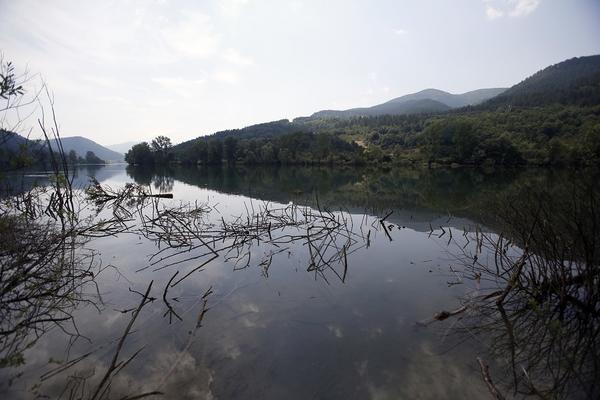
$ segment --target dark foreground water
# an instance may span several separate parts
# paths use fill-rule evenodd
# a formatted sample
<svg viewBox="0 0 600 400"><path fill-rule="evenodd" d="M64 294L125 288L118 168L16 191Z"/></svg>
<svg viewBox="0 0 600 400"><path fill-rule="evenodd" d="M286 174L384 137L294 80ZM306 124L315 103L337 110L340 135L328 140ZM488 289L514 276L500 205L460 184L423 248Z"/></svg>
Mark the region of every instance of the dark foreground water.
<svg viewBox="0 0 600 400"><path fill-rule="evenodd" d="M485 359L498 386L510 397L515 396L505 367L511 356L490 351L489 334L471 331L458 317L432 323L432 317L441 310L454 310L462 304L459 299L500 283L493 281L465 279L463 256L478 245L471 238L483 231L493 237L511 230L510 222L499 217L498 210L510 202L525 207L510 195L528 187L552 202L559 193L570 193L567 183L593 180L593 173L539 171L506 171L485 173L471 170L399 170L387 171L345 168L183 168L155 170L110 166L77 170L76 185L83 186L90 175L114 189L131 181L150 186L154 192L173 193L174 199L160 199L160 206L177 206L182 203L206 204L211 210L205 216L207 223L217 224L250 218L260 210L302 206L334 214L344 224L351 243L339 236L324 252L331 255L342 246L344 254L319 271L315 265L324 262L314 255L321 243L311 244L303 240L278 245L259 241L248 243L249 254L221 254L169 290L166 297L177 315L170 313L162 297L176 271L179 278L205 261L205 256L195 259L150 257L162 248L169 254L169 246L131 233L93 240L85 246L97 252L94 260L95 286L88 287L90 300L73 306L74 326L46 331L22 353L22 364L0 368L2 399L27 399L42 396L69 398L91 397L87 391L102 377L144 291L153 280L150 295L157 299L143 308L120 352L122 361L142 349L114 378L104 397L117 399L156 390L166 399L466 399L491 398L476 357ZM478 262L492 264L493 255L482 252ZM219 249L231 243L230 239L213 245ZM44 180L33 173L24 180ZM537 377L547 383L550 375ZM522 365L524 371L536 366ZM74 381L89 385L73 386Z"/></svg>

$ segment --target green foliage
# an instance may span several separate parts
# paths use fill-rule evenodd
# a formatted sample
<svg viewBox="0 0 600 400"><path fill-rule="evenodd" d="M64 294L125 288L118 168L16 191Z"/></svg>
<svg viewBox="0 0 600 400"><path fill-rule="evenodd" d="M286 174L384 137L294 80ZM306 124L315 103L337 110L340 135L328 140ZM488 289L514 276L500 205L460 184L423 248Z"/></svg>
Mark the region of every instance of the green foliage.
<svg viewBox="0 0 600 400"><path fill-rule="evenodd" d="M153 154L154 162L158 164L168 164L171 160L171 155L170 151L172 147L171 139L165 136L160 135L152 140L151 145L151 150Z"/></svg>
<svg viewBox="0 0 600 400"><path fill-rule="evenodd" d="M208 162L212 164L220 164L223 159L223 144L222 140L212 140L208 142Z"/></svg>
<svg viewBox="0 0 600 400"><path fill-rule="evenodd" d="M143 142L135 145L125 154L125 159L128 164L135 165L150 165L154 164L154 159L151 148L147 142Z"/></svg>
<svg viewBox="0 0 600 400"><path fill-rule="evenodd" d="M85 162L88 164L105 164L105 161L96 156L93 151L87 151L85 157Z"/></svg>
<svg viewBox="0 0 600 400"><path fill-rule="evenodd" d="M12 367L12 368L20 366L25 365L25 359L22 353L20 352L14 352L16 353L11 353L8 357L0 358L0 369L2 369Z"/></svg>
<svg viewBox="0 0 600 400"><path fill-rule="evenodd" d="M43 167L47 166L49 157L47 148L37 141L30 140L10 131L0 129L0 170L7 170L18 169L35 165Z"/></svg>
<svg viewBox="0 0 600 400"><path fill-rule="evenodd" d="M76 152L74 151L76 150L70 150L67 156L67 161L70 165L74 165L78 163L78 157Z"/></svg>
<svg viewBox="0 0 600 400"><path fill-rule="evenodd" d="M229 136L224 137L214 136L198 139L191 145L186 145L183 151L175 152L175 156L180 162L188 164L219 164L225 161L229 163L258 164L301 164L324 163L355 163L359 161L363 150L356 144L352 144L334 135L326 134L316 134L305 132L296 132L273 137L265 137L261 135L255 138L240 139Z"/></svg>
<svg viewBox="0 0 600 400"><path fill-rule="evenodd" d="M509 165L521 163L522 159L516 149L506 137L495 135L481 128L476 119L465 117L454 117L434 121L424 131L420 138L425 153L429 162L437 161L464 164L498 164Z"/></svg>
<svg viewBox="0 0 600 400"><path fill-rule="evenodd" d="M14 65L10 62L0 64L0 98L5 99L12 97L21 95L24 93L24 89L16 75L14 69Z"/></svg>
<svg viewBox="0 0 600 400"><path fill-rule="evenodd" d="M438 163L476 165L513 165L525 163L540 165L586 165L600 163L600 56L571 59L545 69L483 104L438 114L382 115L367 117L335 118L299 118L291 122L284 120L254 125L241 129L224 131L182 143L166 150L168 157L160 156L166 147L154 146L152 161L161 164L176 162L196 164L244 163L249 164L309 164L332 163L345 164Z"/></svg>
<svg viewBox="0 0 600 400"><path fill-rule="evenodd" d="M168 137L160 135L153 139L151 143L152 151L159 153L166 153L172 146L171 140Z"/></svg>
<svg viewBox="0 0 600 400"><path fill-rule="evenodd" d="M224 143L224 149L225 157L228 163L233 163L236 161L237 149L237 141L238 141L235 137L229 136L225 138Z"/></svg>
<svg viewBox="0 0 600 400"><path fill-rule="evenodd" d="M548 67L540 71L496 97L483 104L483 108L492 108L500 106L525 106L529 107L553 104L557 103L567 105L592 106L600 104L600 55L574 58Z"/></svg>

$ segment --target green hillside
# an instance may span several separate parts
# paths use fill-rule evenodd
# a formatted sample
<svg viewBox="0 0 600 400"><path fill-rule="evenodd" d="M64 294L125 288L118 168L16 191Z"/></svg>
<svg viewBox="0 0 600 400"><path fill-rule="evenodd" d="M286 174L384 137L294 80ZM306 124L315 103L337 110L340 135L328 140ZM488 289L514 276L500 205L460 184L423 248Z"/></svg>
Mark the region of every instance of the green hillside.
<svg viewBox="0 0 600 400"><path fill-rule="evenodd" d="M495 92L500 94L480 104L451 109L446 105L434 112L396 114L390 111L381 115L354 115L343 112L336 118L329 112L317 113L310 117L297 118L292 122L284 120L250 126L246 128L219 132L182 143L169 150L171 156L160 158L172 162L209 164L222 163L294 163L413 164L511 165L520 164L549 165L600 165L600 55L571 59L544 69L507 90L491 89L463 94L460 100L448 93L430 89L373 107L395 107L394 101L404 106L423 97L454 102L453 106L481 101ZM147 155L138 159L130 156L129 163L155 161L148 147Z"/></svg>
<svg viewBox="0 0 600 400"><path fill-rule="evenodd" d="M302 120L311 120L323 118L347 118L365 116L396 115L401 115L427 113L437 113L456 108L479 104L505 91L505 88L490 88L476 90L460 94L454 94L436 89L426 89L416 93L405 95L371 107L357 108L346 110L325 110L314 113L309 117L302 118Z"/></svg>
<svg viewBox="0 0 600 400"><path fill-rule="evenodd" d="M483 108L491 108L499 106L519 106L532 107L551 104L558 104L588 106L600 105L600 55L573 58L546 68L540 71L483 104Z"/></svg>

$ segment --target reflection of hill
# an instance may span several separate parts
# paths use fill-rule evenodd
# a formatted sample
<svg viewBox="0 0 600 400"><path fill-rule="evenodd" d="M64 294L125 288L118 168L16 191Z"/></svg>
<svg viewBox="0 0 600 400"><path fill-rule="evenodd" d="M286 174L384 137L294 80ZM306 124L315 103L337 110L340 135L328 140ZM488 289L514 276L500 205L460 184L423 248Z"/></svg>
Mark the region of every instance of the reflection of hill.
<svg viewBox="0 0 600 400"><path fill-rule="evenodd" d="M53 176L51 172L35 169L15 171L0 178L0 193L4 195L7 194L15 194L30 190L37 185L47 185ZM77 166L72 170L73 182L73 188L82 188L87 186L90 181L90 177L94 177L100 182L104 181L124 172L123 166L117 165L87 165L85 166Z"/></svg>
<svg viewBox="0 0 600 400"><path fill-rule="evenodd" d="M75 187L83 187L88 185L90 181L90 177L93 177L100 182L103 182L119 174L122 174L124 169L122 165L89 165L85 166L81 166L76 168L74 172L75 174L73 183Z"/></svg>
<svg viewBox="0 0 600 400"><path fill-rule="evenodd" d="M321 207L344 208L361 212L366 210L381 214L393 208L394 212L388 221L419 230L429 230L430 223L435 227L441 225L455 227L461 229L472 222L483 225L498 226L496 214L502 194L509 193L515 189L530 186L532 190L542 193L549 187L559 187L563 182L585 179L570 171L530 170L519 172L512 170L503 170L487 174L471 169L450 170L398 169L388 170L361 168L261 167L208 167L191 168L179 167L153 171L129 167L127 171L137 182L146 184L168 177L192 185L222 192L283 203L291 201L316 206L317 196Z"/></svg>

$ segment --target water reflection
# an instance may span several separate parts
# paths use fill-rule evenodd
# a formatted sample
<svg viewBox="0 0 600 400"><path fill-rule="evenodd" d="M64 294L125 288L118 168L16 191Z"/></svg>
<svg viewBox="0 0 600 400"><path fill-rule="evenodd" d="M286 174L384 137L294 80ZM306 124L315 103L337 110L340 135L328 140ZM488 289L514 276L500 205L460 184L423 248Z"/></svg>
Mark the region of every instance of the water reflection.
<svg viewBox="0 0 600 400"><path fill-rule="evenodd" d="M600 201L600 193L593 180L579 179L565 182L560 186L516 186L496 199L496 212L504 231L499 235L480 232L470 236L473 245L465 249L459 242L455 242L457 261L465 278L475 283L476 290L463 299L463 305L455 315L460 315L460 331L483 338L490 343L490 354L498 361L500 376L511 377L500 381L510 394L546 398L598 398L600 394L598 359L600 361L600 298L597 293L600 282L600 217L597 212ZM487 254L493 256L486 259L481 258ZM462 241L470 239L466 234Z"/></svg>
<svg viewBox="0 0 600 400"><path fill-rule="evenodd" d="M175 200L157 199L147 211L148 221L161 222L149 231L94 240L94 250L117 270L108 270L96 277L105 304L100 314L84 306L74 313L87 340L75 342L67 355L60 332L53 331L25 353L25 365L16 370L1 370L2 378L24 374L2 389L11 398L31 398L41 394L57 397L65 387L65 375L74 376L94 389L111 365L116 346L151 279L154 283L150 296L121 350L122 360L137 354L113 380L107 399L134 393L162 392L164 398L489 398L475 358L480 354L491 364L491 372L505 396L535 394L553 397L589 397L598 393L592 383L596 377L598 312L576 312L577 304L560 294L577 298L586 292L585 305L597 311L597 276L571 287L548 285L544 292L539 290L540 273L524 275L507 298L504 319L493 298L480 299L507 286L524 248L529 250L532 272L542 261L565 262L576 270L597 271L597 238L584 233L596 223L595 204L565 202L572 193L596 193L594 186L570 188L563 182L593 182L593 174L579 175L564 171L531 171L484 174L471 170L392 170L301 168L173 168L160 170L126 169L130 178L161 192L173 192ZM198 222L161 215L165 208L181 207L180 200L196 205L206 201L213 206ZM453 306L460 297L470 310L424 328L414 323ZM323 214L330 223L342 221L334 241L326 228L318 241L310 242L310 231L324 224ZM39 376L85 354L91 354L66 372L40 382ZM504 255L506 268L497 274L495 267L496 246L499 242L513 245ZM547 209L536 233L526 236L540 203L557 205ZM117 189L128 180L124 170L105 176L101 182ZM504 369L518 372L517 379L500 379ZM580 396L572 382L588 382ZM560 312L570 323L555 327ZM187 280L172 284L192 270ZM548 283L560 277L550 274ZM556 377L547 371L562 371Z"/></svg>
<svg viewBox="0 0 600 400"><path fill-rule="evenodd" d="M318 201L325 207L335 209L346 208L359 213L366 211L373 214L384 215L391 209L395 212L388 218L392 222L420 230L429 230L440 225L461 228L469 222L497 225L496 216L497 200L501 195L519 187L530 186L541 193L552 187L561 187L564 182L585 180L591 182L599 175L597 171L587 171L582 174L576 171L542 169L485 171L472 169L392 169L388 170L351 167L249 167L245 166L229 167L189 167L175 166L156 170L128 166L127 173L132 179L141 184L161 181L169 178L195 187L285 204L291 201L316 207Z"/></svg>

